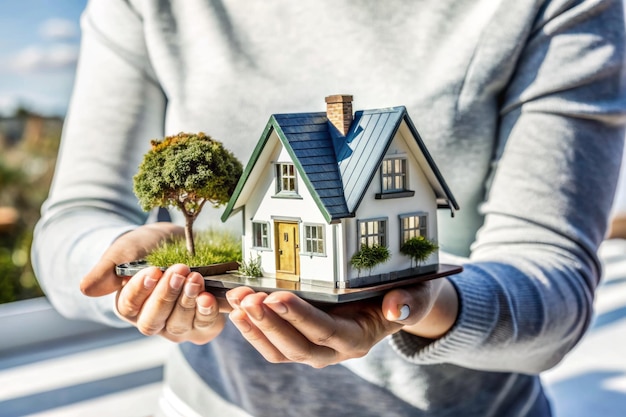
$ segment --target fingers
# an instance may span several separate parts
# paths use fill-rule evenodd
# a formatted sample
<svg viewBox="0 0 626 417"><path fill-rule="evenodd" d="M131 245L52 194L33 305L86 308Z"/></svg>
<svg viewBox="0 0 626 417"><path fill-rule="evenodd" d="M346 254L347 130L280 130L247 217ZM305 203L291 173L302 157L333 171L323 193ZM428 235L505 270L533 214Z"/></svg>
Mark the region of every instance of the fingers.
<svg viewBox="0 0 626 417"><path fill-rule="evenodd" d="M120 291L117 298L117 306L118 314L129 321L134 323L142 310L144 304L151 294L164 273L156 267L150 267L144 269L131 278Z"/></svg>
<svg viewBox="0 0 626 417"><path fill-rule="evenodd" d="M232 321L249 343L257 349L268 361L273 363L290 362L304 363L315 368L320 368L340 361L339 357L334 349L313 343L304 335L281 317L271 308L263 302L268 296L264 293L259 293L248 296L242 300L240 308L233 311L230 316Z"/></svg>
<svg viewBox="0 0 626 417"><path fill-rule="evenodd" d="M379 340L383 334L372 335L364 324L353 320L338 319L310 305L293 294L286 292L277 292L268 296L263 293L253 293L245 296L240 303L232 302L233 293L229 291L228 300L236 307L230 315L231 320L246 339L270 362L294 362L303 363L318 368L337 363L345 359L362 356L371 348L373 340ZM249 292L247 290L239 293L239 295Z"/></svg>
<svg viewBox="0 0 626 417"><path fill-rule="evenodd" d="M459 306L458 296L454 287L445 277L407 288L391 290L383 299L382 311L387 319L402 324L404 331L422 337L434 339L440 338L449 331L456 322Z"/></svg>
<svg viewBox="0 0 626 417"><path fill-rule="evenodd" d="M386 319L390 321L403 322L406 324L414 324L416 320L415 314L411 315L411 305L414 303L409 293L404 290L392 290L384 296L382 307L383 313Z"/></svg>
<svg viewBox="0 0 626 417"><path fill-rule="evenodd" d="M328 347L336 351L344 352L350 349L354 351L362 338L363 334L362 329L352 320L345 320L339 316L334 316L314 307L291 293L285 292L277 292L270 295L265 301L265 305L287 322L310 342L316 345Z"/></svg>
<svg viewBox="0 0 626 417"><path fill-rule="evenodd" d="M388 292L383 298L382 309L384 315L387 320L401 323L404 325L412 325L417 323L422 320L431 307L431 284L426 283L407 288L395 289Z"/></svg>
<svg viewBox="0 0 626 417"><path fill-rule="evenodd" d="M159 269L152 267L146 268L131 278L118 294L117 303L118 314L123 318L132 323L145 335L152 335L159 334L174 342L190 341L197 344L207 343L219 333L223 327L224 317L220 313L220 307L214 296L204 291L204 279L198 272L191 272L186 265L174 265L163 273Z"/></svg>
<svg viewBox="0 0 626 417"><path fill-rule="evenodd" d="M136 325L143 334L150 335L156 334L165 329L167 320L172 313L178 300L187 277L190 273L190 269L186 265L178 264L168 268L156 285L151 294L143 303L142 312L138 317Z"/></svg>
<svg viewBox="0 0 626 417"><path fill-rule="evenodd" d="M223 316L220 312L218 303L215 297L211 294L207 292L202 292L198 297L196 301L196 311L193 322L193 328L200 331L214 327L218 323L223 323Z"/></svg>
<svg viewBox="0 0 626 417"><path fill-rule="evenodd" d="M91 271L81 280L80 289L87 296L97 297L112 293L120 289L127 278L121 278L116 275L115 270L116 265L135 260L141 259L152 249L165 240L169 239L173 236L182 236L184 232L182 227L166 222L160 222L141 226L118 237L112 245L106 250L101 259Z"/></svg>
<svg viewBox="0 0 626 417"><path fill-rule="evenodd" d="M288 359L279 349L274 346L264 333L264 331L272 331L269 326L261 326L261 328L257 326L259 314L264 315L265 312L258 313L252 305L253 298L255 304L259 305L262 311L262 300L268 295L264 293L249 294L250 299L246 298L247 311L241 306L239 300L229 297L229 301L233 301L234 305L234 309L229 316L234 325L236 326L243 336L257 351L263 355L266 360L272 363L277 363L286 362ZM258 319L251 318L250 314L255 315Z"/></svg>
<svg viewBox="0 0 626 417"><path fill-rule="evenodd" d="M176 335L181 335L192 330L196 312L196 300L200 293L204 288L204 281L201 275L196 272L192 272L186 279L179 294L177 302L167 320L165 329L169 334Z"/></svg>

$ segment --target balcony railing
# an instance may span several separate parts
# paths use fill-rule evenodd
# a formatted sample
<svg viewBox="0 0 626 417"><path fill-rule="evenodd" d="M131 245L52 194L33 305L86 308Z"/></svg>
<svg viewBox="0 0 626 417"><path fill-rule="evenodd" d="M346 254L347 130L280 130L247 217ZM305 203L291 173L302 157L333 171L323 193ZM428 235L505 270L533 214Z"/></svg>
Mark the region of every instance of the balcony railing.
<svg viewBox="0 0 626 417"><path fill-rule="evenodd" d="M28 416L45 417L101 416L130 417L146 417L154 414L162 382L163 364L173 344L157 337L149 338L141 336L135 329L114 329L88 322L66 320L57 314L44 298L0 305L0 417ZM597 295L595 317L591 328L579 345L556 367L542 375L552 399L556 417L585 417L599 415L606 417L622 417L626 408L626 286L626 240L607 241L601 251L605 266L605 277Z"/></svg>
<svg viewBox="0 0 626 417"><path fill-rule="evenodd" d="M0 417L35 415L40 416L96 416L137 417L153 415L160 390L163 373L163 363L171 347L170 343L160 338L148 338L141 335L134 329L115 329L89 322L68 320L60 316L44 298L0 305L0 398Z"/></svg>

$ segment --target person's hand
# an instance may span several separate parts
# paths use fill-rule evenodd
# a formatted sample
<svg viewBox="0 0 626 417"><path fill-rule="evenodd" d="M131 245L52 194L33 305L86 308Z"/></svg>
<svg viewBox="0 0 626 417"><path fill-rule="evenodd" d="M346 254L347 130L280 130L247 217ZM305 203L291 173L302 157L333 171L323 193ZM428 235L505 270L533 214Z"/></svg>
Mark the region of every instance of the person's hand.
<svg viewBox="0 0 626 417"><path fill-rule="evenodd" d="M224 316L219 313L219 304L214 296L204 291L204 279L200 274L191 272L188 266L179 264L169 268L164 272L154 267L145 268L130 278L120 278L115 273L115 265L142 258L162 241L183 235L183 229L170 223L156 223L142 226L121 236L109 247L100 260L81 282L81 291L88 296L95 297L117 292L115 307L119 316L137 327L143 334L150 335L158 334L174 342L189 341L199 344L206 343L214 338L222 330L224 323ZM223 307L229 310L229 306L224 302Z"/></svg>
<svg viewBox="0 0 626 417"><path fill-rule="evenodd" d="M133 276L117 293L116 306L119 316L134 325L145 335L160 335L174 342L189 341L198 344L208 343L222 331L225 320L224 315L220 313L220 307L216 298L204 290L204 278L197 272L191 272L189 266L177 264L170 267L164 272L155 267L145 268Z"/></svg>
<svg viewBox="0 0 626 417"><path fill-rule="evenodd" d="M406 288L392 290L384 296L381 304L381 299L349 303L322 310L289 292L280 291L269 294L254 291L246 286L230 290L226 296L233 309L230 315L231 320L241 333L268 361L273 363L294 362L307 364L316 368L338 363L347 359L364 356L377 343L387 336L401 330L429 338L439 338L450 329L456 319L458 304L456 292L448 280L441 279Z"/></svg>
<svg viewBox="0 0 626 417"><path fill-rule="evenodd" d="M81 281L80 288L85 295L92 296L101 296L112 293L120 289L125 281L114 272L116 265L142 259L152 250L164 241L184 236L184 228L168 222L159 222L141 226L118 237L103 254L98 262Z"/></svg>

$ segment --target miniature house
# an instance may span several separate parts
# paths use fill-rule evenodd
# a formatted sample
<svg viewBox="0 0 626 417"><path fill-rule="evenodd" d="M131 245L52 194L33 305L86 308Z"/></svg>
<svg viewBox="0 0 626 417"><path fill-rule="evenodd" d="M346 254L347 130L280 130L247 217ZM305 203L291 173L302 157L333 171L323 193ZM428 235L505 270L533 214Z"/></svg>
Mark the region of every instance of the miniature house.
<svg viewBox="0 0 626 417"><path fill-rule="evenodd" d="M265 128L222 217L224 221L237 212L243 211L243 258L259 256L264 276L278 279L339 288L352 288L400 278L417 272L410 258L400 253L399 248L406 239L420 235L437 243L437 208L449 208L453 214L459 207L403 106L352 112L352 95L334 95L326 98L327 112L272 115ZM361 245L386 245L392 255L388 261L375 267L370 271L357 271L350 266L350 259ZM437 270L438 256L436 252L420 265L418 274Z"/></svg>

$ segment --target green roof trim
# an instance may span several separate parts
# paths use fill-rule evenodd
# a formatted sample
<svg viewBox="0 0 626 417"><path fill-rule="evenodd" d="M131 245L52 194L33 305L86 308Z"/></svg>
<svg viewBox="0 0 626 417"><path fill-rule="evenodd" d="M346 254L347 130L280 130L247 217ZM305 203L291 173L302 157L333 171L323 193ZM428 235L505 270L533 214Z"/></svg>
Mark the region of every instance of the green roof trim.
<svg viewBox="0 0 626 417"><path fill-rule="evenodd" d="M312 196L317 206L320 210L325 220L330 224L332 220L331 216L326 207L323 203L317 191L311 182L294 150L293 149L288 139L273 115L272 120L279 138L293 161L296 168L301 177Z"/></svg>
<svg viewBox="0 0 626 417"><path fill-rule="evenodd" d="M234 206L258 159L271 135L271 132L274 127L272 123L273 115L268 122L245 168L228 203L227 204L221 217L222 222L225 222L233 213Z"/></svg>

